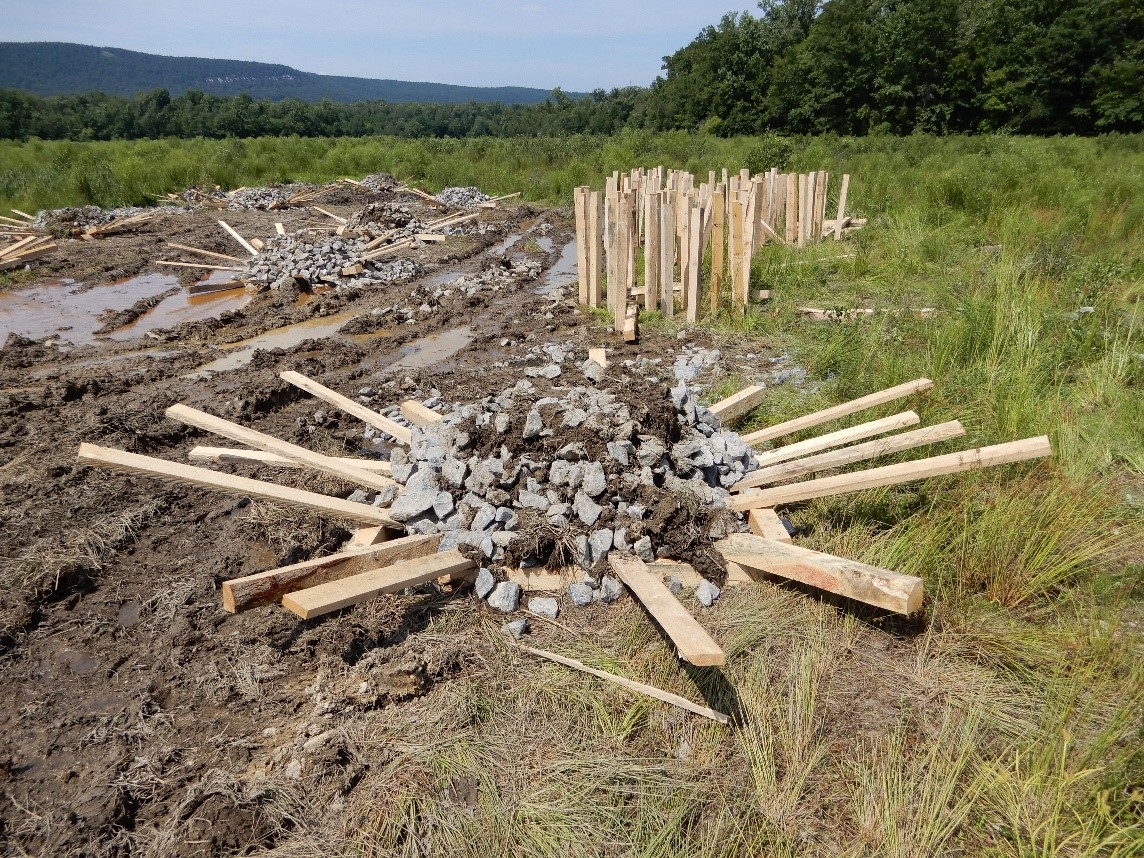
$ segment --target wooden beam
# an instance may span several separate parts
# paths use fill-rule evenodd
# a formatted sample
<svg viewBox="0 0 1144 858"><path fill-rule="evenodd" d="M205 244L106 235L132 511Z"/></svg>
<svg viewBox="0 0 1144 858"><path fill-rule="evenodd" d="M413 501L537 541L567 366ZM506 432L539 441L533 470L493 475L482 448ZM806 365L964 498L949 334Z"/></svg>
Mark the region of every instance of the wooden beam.
<svg viewBox="0 0 1144 858"><path fill-rule="evenodd" d="M422 428L443 419L442 415L418 402L413 400L406 400L399 405L404 417L416 426Z"/></svg>
<svg viewBox="0 0 1144 858"><path fill-rule="evenodd" d="M577 251L578 295L580 304L587 305L589 293L589 281L588 258L589 251L588 224L588 202L591 189L587 186L578 186L574 191L575 229L576 233Z"/></svg>
<svg viewBox="0 0 1144 858"><path fill-rule="evenodd" d="M767 451L754 453L755 460L759 468L798 458L860 440L918 424L921 420L915 412L908 411L902 413L839 430Z"/></svg>
<svg viewBox="0 0 1144 858"><path fill-rule="evenodd" d="M275 603L288 593L377 569L383 566L435 553L442 538L440 534L407 536L378 544L346 551L226 581L222 585L223 608L232 614Z"/></svg>
<svg viewBox="0 0 1144 858"><path fill-rule="evenodd" d="M711 215L711 273L709 302L710 310L713 315L717 313L724 280L725 231L724 227L726 208L726 196L721 186L713 192Z"/></svg>
<svg viewBox="0 0 1144 858"><path fill-rule="evenodd" d="M1052 448L1047 435L934 457L756 491L745 492L732 501L731 508L737 511L775 506L818 497L837 495L872 488L909 482L986 467L1019 462L1052 455Z"/></svg>
<svg viewBox="0 0 1144 858"><path fill-rule="evenodd" d="M588 251L589 281L589 294L588 305L592 307L598 306L600 299L600 277L603 253L603 239L601 222L602 210L601 194L597 191L592 191L589 196L588 205L588 218L587 223L589 240Z"/></svg>
<svg viewBox="0 0 1144 858"><path fill-rule="evenodd" d="M274 454L255 449L226 448L207 446L195 446L188 454L189 460L233 464L263 464L281 468L296 469L304 467L299 462ZM346 457L332 457L337 460L351 466L386 475L391 474L391 466L388 461L374 460Z"/></svg>
<svg viewBox="0 0 1144 858"><path fill-rule="evenodd" d="M400 561L387 567L372 570L290 593L281 598L283 606L303 619L308 619L350 606L385 593L393 593L446 576L457 577L476 568L476 563L455 550Z"/></svg>
<svg viewBox="0 0 1144 858"><path fill-rule="evenodd" d="M438 243L447 241L447 236L434 233L417 233L413 236L416 240L427 243Z"/></svg>
<svg viewBox="0 0 1144 858"><path fill-rule="evenodd" d="M832 469L856 462L884 456L962 436L966 433L961 423L955 420L837 450L769 466L752 472L732 486L732 492L775 483L814 472Z"/></svg>
<svg viewBox="0 0 1144 858"><path fill-rule="evenodd" d="M643 605L675 645L680 658L698 666L720 666L726 663L726 656L719 646L662 582L659 576L648 569L644 563L636 557L613 551L608 556L609 565L617 575Z"/></svg>
<svg viewBox="0 0 1144 858"><path fill-rule="evenodd" d="M35 217L27 213L17 209L13 208L10 211L29 221L34 221Z"/></svg>
<svg viewBox="0 0 1144 858"><path fill-rule="evenodd" d="M241 477L118 450L81 443L77 458L78 464L104 467L123 472L148 476L240 496L265 499L292 507L368 524L402 528L401 524L392 519L386 511L368 505L283 486L273 483Z"/></svg>
<svg viewBox="0 0 1144 858"><path fill-rule="evenodd" d="M228 261L243 263L247 261L241 258L210 251L195 247L172 242L166 242L167 246L178 249Z"/></svg>
<svg viewBox="0 0 1144 858"><path fill-rule="evenodd" d="M175 261L159 260L155 260L155 264L165 266L198 269L218 270L236 272L242 272L246 268L213 264L209 264L187 263Z"/></svg>
<svg viewBox="0 0 1144 858"><path fill-rule="evenodd" d="M743 436L744 441L752 445L766 441L839 419L853 413L877 406L897 399L928 390L933 387L933 382L925 378L921 378L884 390L807 415L784 422Z"/></svg>
<svg viewBox="0 0 1144 858"><path fill-rule="evenodd" d="M722 421L727 422L743 416L759 404L766 396L766 386L758 385L748 387L725 399L710 406L708 410Z"/></svg>
<svg viewBox="0 0 1144 858"><path fill-rule="evenodd" d="M223 220L217 221L221 227L245 249L253 256L257 255L258 251L232 227Z"/></svg>
<svg viewBox="0 0 1144 858"><path fill-rule="evenodd" d="M845 212L847 201L848 189L850 178L850 174L843 174L836 220L834 228L834 238L837 242L841 238L842 230L845 225Z"/></svg>
<svg viewBox="0 0 1144 858"><path fill-rule="evenodd" d="M347 397L346 397L295 371L280 372L280 378L297 387L355 417L385 432L401 443L408 445L411 441L411 433L408 428Z"/></svg>
<svg viewBox="0 0 1144 858"><path fill-rule="evenodd" d="M520 649L530 654L600 678L641 694L675 706L726 725L730 723L729 716L712 709L693 703L685 698L643 683L638 682L588 666L577 660L546 651L520 645Z"/></svg>
<svg viewBox="0 0 1144 858"><path fill-rule="evenodd" d="M747 568L795 581L904 615L912 614L920 608L923 600L923 580L917 577L905 575L866 564L751 534L734 534L714 544L716 551L727 560Z"/></svg>
<svg viewBox="0 0 1144 858"><path fill-rule="evenodd" d="M168 408L165 413L169 418L233 440L241 444L275 454L356 484L376 489L382 489L395 484L390 478L342 463L335 459L198 410L182 404L177 404Z"/></svg>
<svg viewBox="0 0 1144 858"><path fill-rule="evenodd" d="M775 541L790 544L793 540L777 514L772 508L751 509L748 518L748 525L752 533Z"/></svg>
<svg viewBox="0 0 1144 858"><path fill-rule="evenodd" d="M338 223L344 225L348 224L348 219L337 215L323 208L316 206L311 206L312 209L332 219Z"/></svg>

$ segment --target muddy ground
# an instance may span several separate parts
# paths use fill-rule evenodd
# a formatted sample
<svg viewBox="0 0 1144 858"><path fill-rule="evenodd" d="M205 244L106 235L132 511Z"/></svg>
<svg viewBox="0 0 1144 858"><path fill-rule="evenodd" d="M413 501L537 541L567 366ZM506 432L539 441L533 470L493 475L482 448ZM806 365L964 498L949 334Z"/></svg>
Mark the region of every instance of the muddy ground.
<svg viewBox="0 0 1144 858"><path fill-rule="evenodd" d="M227 309L156 331L147 312L121 315L111 296L122 278L154 277L152 296L197 280L196 273L171 276L151 262L166 255L163 242L172 241L229 254L237 248L217 226L213 210L160 217L136 234L89 242L67 241L38 267L34 280L0 290L1 321L18 330L20 309L38 291L57 290L60 330L10 337L0 351L0 489L5 517L0 552L0 853L46 855L212 855L257 852L283 842L298 821L268 812L270 784L323 782L329 795L346 798L386 762L324 737L322 716L341 709L381 714L412 705L451 679L490 669L487 639L478 635L418 637L432 616L459 608L475 622L490 611L468 591L384 599L315 620L301 621L277 607L233 616L220 609L221 581L338 549L353 525L282 511L241 499L75 465L81 440L183 462L192 445L217 442L163 417L165 407L180 401L324 452L359 453L361 426L277 378L280 371L294 368L349 396L367 384L380 390L380 404L439 392L446 401L470 400L505 389L521 377L521 355L546 340L612 349L608 374L620 374L625 356L646 355L672 360L685 341L647 331L638 345L626 346L576 308L574 276L569 276L570 211L518 206L483 214L499 231L479 238L460 238L413 252L424 270L417 279L356 295L226 292ZM544 270L537 279L442 306L418 324L378 329L367 322L372 309L406 301L416 284L505 264L499 248L511 234L521 235L506 255L535 258ZM274 221L312 220L312 213L222 213L244 236L271 235ZM324 477L220 465L242 474L345 495L353 488ZM80 300L99 324L73 324L68 307ZM686 343L713 345L703 332L688 332ZM326 207L346 217L359 206L350 202Z"/></svg>

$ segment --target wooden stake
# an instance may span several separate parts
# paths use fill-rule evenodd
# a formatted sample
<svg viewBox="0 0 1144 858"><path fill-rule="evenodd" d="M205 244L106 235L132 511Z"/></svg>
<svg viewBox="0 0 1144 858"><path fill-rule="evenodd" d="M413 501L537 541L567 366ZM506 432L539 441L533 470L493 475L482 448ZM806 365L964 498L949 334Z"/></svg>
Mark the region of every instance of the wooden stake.
<svg viewBox="0 0 1144 858"><path fill-rule="evenodd" d="M840 191L838 210L834 231L834 238L836 241L840 240L844 224L845 210L847 201L848 187L850 179L850 174L843 174L842 183Z"/></svg>
<svg viewBox="0 0 1144 858"><path fill-rule="evenodd" d="M246 261L238 257L231 256L206 250L192 246L188 246L172 242L167 242L167 246L181 250L196 253L210 257L229 261L242 263Z"/></svg>
<svg viewBox="0 0 1144 858"><path fill-rule="evenodd" d="M155 260L155 264L172 267L180 267L198 269L215 270L219 270L235 272L243 272L245 268L233 266L227 266L215 264L208 264L188 263L164 260Z"/></svg>
<svg viewBox="0 0 1144 858"><path fill-rule="evenodd" d="M688 232L688 274L685 286L687 313L687 321L693 323L698 320L701 272L702 266L702 247L701 243L702 229L702 213L698 205L694 204L690 212L690 222Z"/></svg>
<svg viewBox="0 0 1144 858"><path fill-rule="evenodd" d="M662 195L656 192L646 194L644 223L645 231L644 258L644 306L649 312L658 308L661 276L659 270L662 259L662 253L660 249L660 227L659 223Z"/></svg>
<svg viewBox="0 0 1144 858"><path fill-rule="evenodd" d="M603 252L601 219L602 211L601 193L594 191L590 193L588 205L588 220L587 224L589 239L588 251L589 281L589 297L587 302L589 306L594 307L599 305L601 290L600 278Z"/></svg>
<svg viewBox="0 0 1144 858"><path fill-rule="evenodd" d="M258 255L258 251L232 227L223 220L218 220L219 225L246 250L253 256Z"/></svg>
<svg viewBox="0 0 1144 858"><path fill-rule="evenodd" d="M798 177L798 193L799 191L797 245L800 249L805 246L807 238L810 213L809 196L810 176L801 173Z"/></svg>
<svg viewBox="0 0 1144 858"><path fill-rule="evenodd" d="M398 441L408 446L411 442L411 433L408 428L312 380L300 373L292 371L287 371L280 374L280 378L368 424L380 429Z"/></svg>
<svg viewBox="0 0 1144 858"><path fill-rule="evenodd" d="M747 304L748 290L744 281L744 253L745 206L741 200L733 199L731 203L732 217L731 237L732 241L731 266L732 270L732 306L738 312L745 312Z"/></svg>
<svg viewBox="0 0 1144 858"><path fill-rule="evenodd" d="M798 200L798 176L793 173L786 175L785 218L785 239L788 246L794 244L797 240Z"/></svg>
<svg viewBox="0 0 1144 858"><path fill-rule="evenodd" d="M724 248L725 238L724 219L726 203L725 192L720 188L713 193L712 202L712 226L710 304L710 308L713 315L717 314L724 278Z"/></svg>
<svg viewBox="0 0 1144 858"><path fill-rule="evenodd" d="M577 265L579 292L579 302L585 305L589 303L590 278L589 273L588 201L590 190L587 186L576 187L574 192L575 212L575 221L577 248Z"/></svg>
<svg viewBox="0 0 1144 858"><path fill-rule="evenodd" d="M660 246L661 258L659 268L660 279L659 288L660 311L667 320L674 317L674 277L675 257L674 253L675 241L675 209L670 192L664 192L661 202L660 219Z"/></svg>

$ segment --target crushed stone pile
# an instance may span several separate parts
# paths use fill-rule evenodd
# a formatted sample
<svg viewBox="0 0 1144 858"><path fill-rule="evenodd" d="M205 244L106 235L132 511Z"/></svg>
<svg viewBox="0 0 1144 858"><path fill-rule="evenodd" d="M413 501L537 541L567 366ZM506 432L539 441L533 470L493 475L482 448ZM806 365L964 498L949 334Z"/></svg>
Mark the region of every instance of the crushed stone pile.
<svg viewBox="0 0 1144 858"><path fill-rule="evenodd" d="M476 187L447 187L434 196L438 201L452 207L466 209L471 209L484 202L486 202L491 198Z"/></svg>
<svg viewBox="0 0 1144 858"><path fill-rule="evenodd" d="M301 192L312 189L313 186L302 184L292 184L290 185L247 188L242 188L225 194L226 208L231 211L254 210L269 210L272 206L284 204L291 197Z"/></svg>
<svg viewBox="0 0 1144 858"><path fill-rule="evenodd" d="M371 193L385 193L394 191L399 185L392 175L386 173L370 174L361 180L360 185L366 190Z"/></svg>
<svg viewBox="0 0 1144 858"><path fill-rule="evenodd" d="M360 261L360 255L367 241L361 238L352 239L335 236L315 238L303 231L283 236L274 236L267 241L263 250L249 261L240 277L249 282L273 289L294 285L299 276L312 285L323 283L337 287L365 288L402 281L416 276L422 268L414 261L407 258L363 263L361 273L343 274L344 270L354 268Z"/></svg>
<svg viewBox="0 0 1144 858"><path fill-rule="evenodd" d="M81 207L40 210L31 225L35 228L53 231L64 229L83 229L105 225L120 218L188 213L188 209L180 206L128 207L105 209L93 205Z"/></svg>

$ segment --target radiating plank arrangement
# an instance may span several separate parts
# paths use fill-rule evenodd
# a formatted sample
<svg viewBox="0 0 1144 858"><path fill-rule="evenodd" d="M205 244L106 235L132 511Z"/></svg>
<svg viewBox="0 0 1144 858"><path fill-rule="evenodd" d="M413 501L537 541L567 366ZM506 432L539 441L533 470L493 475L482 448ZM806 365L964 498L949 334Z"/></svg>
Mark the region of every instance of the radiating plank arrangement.
<svg viewBox="0 0 1144 858"><path fill-rule="evenodd" d="M696 321L703 306L713 313L719 309L723 284L730 283L731 307L744 311L749 299L751 258L756 248L769 243L799 247L829 237L836 239L859 225L845 215L850 176L843 175L835 219L827 219L829 173L783 174L774 169L752 176L749 170L718 176L712 170L704 183L688 172L660 167L609 176L603 192L584 186L574 189L580 302L590 306L606 306L612 313L616 333L624 333L633 307L659 311L671 318L679 307L689 321ZM707 283L702 283L705 258L710 262ZM708 300L701 299L705 287Z"/></svg>
<svg viewBox="0 0 1144 858"><path fill-rule="evenodd" d="M28 213L15 209L11 209L12 213L18 215L19 219L0 216L0 271L17 268L43 256L57 249L57 245L50 235L43 235L33 224L35 218Z"/></svg>

